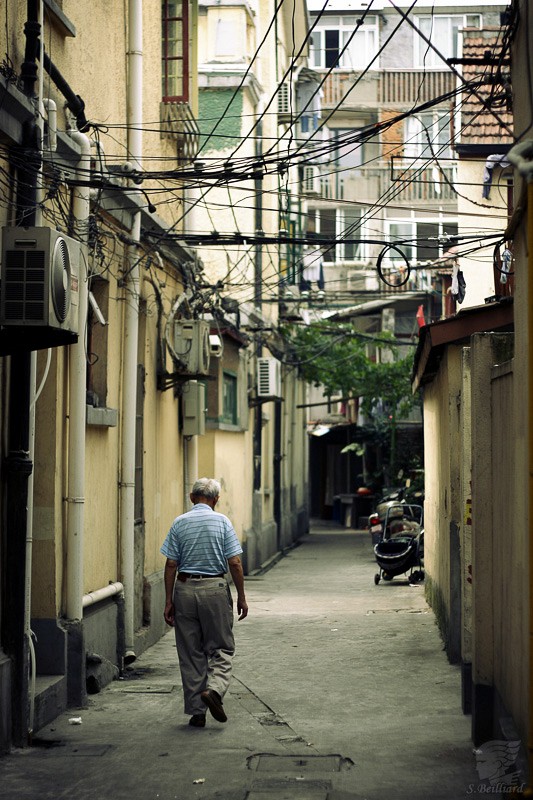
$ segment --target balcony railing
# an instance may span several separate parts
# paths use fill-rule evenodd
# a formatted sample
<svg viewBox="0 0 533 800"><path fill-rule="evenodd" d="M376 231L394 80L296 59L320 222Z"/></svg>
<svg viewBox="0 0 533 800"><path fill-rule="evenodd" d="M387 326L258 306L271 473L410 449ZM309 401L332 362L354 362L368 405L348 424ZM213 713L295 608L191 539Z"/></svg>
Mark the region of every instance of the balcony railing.
<svg viewBox="0 0 533 800"><path fill-rule="evenodd" d="M390 165L368 168L362 167L349 172L333 172L321 176L315 184L317 188L315 196L320 199L329 200L366 202L370 204L382 199L415 204L422 204L427 202L452 204L457 198L453 187L455 172L454 166L448 166L441 169L435 166L422 169L407 167L403 169L397 168L391 173Z"/></svg>
<svg viewBox="0 0 533 800"><path fill-rule="evenodd" d="M364 74L355 71L335 70L329 75L323 87L324 94L322 104L324 109L342 107L342 109L362 107L402 106L420 104L445 94L454 89L456 78L450 71L426 71L415 69L408 70L374 70Z"/></svg>
<svg viewBox="0 0 533 800"><path fill-rule="evenodd" d="M196 120L188 103L183 102L160 103L161 139L173 139L177 145L177 152L178 162L183 165L191 162L197 154L199 146L199 130Z"/></svg>

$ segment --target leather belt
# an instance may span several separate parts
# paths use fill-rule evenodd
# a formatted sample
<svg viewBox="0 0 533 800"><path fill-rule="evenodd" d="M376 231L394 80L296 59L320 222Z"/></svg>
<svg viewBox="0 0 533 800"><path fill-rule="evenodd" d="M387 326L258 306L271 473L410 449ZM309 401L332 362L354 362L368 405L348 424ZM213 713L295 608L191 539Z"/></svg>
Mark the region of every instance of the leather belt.
<svg viewBox="0 0 533 800"><path fill-rule="evenodd" d="M184 572L180 572L176 578L182 582L184 582L190 578L200 578L204 579L209 578L222 578L226 575L224 573L218 574L209 574L211 575L203 574L190 573Z"/></svg>

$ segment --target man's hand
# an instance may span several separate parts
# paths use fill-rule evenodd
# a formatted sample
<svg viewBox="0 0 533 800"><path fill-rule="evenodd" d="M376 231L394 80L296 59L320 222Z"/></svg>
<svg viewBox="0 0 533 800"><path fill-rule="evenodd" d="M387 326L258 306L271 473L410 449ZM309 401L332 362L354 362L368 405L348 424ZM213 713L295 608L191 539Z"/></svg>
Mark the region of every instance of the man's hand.
<svg viewBox="0 0 533 800"><path fill-rule="evenodd" d="M237 608L239 616L238 615L238 620L245 619L248 614L248 607L247 603L245 599L237 599Z"/></svg>
<svg viewBox="0 0 533 800"><path fill-rule="evenodd" d="M166 623L170 626L174 626L175 616L175 611L173 603L166 603L164 611L164 618Z"/></svg>
<svg viewBox="0 0 533 800"><path fill-rule="evenodd" d="M233 556L228 559L228 564L237 593L237 599L238 621L246 618L248 611L248 606L245 598L244 585L244 578L241 560L240 560L239 556Z"/></svg>

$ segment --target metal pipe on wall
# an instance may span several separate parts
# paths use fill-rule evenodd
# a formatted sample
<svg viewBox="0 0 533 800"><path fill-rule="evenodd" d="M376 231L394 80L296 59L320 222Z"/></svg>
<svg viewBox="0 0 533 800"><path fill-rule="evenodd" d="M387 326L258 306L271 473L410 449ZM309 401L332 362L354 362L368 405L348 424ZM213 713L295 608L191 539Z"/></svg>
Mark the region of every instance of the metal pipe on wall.
<svg viewBox="0 0 533 800"><path fill-rule="evenodd" d="M67 618L71 620L81 620L83 615L82 599L83 591L83 557L85 490L86 398L86 326L88 306L88 275L81 272L87 265L80 258L79 291L79 332L78 341L69 347L69 444L67 511L67 578L66 611ZM83 242L87 242L89 226L90 202L90 186L76 187L73 197L73 214L76 237ZM80 147L81 155L78 164L79 179L88 184L87 177L90 169L91 157L90 139L84 134L73 130L69 132L73 141Z"/></svg>
<svg viewBox="0 0 533 800"><path fill-rule="evenodd" d="M124 663L130 663L136 659L134 647L134 542L135 454L136 399L139 321L140 279L139 248L133 243L128 249L128 271L124 287L125 305L122 398L120 495L120 562L122 582L124 586L125 636L125 646ZM142 0L128 0L128 78L127 95L128 155L136 170L142 167L142 111L143 85L142 78L143 56L142 48L143 38L142 16L143 8ZM131 237L135 243L140 243L141 227L141 215L139 211L134 215Z"/></svg>

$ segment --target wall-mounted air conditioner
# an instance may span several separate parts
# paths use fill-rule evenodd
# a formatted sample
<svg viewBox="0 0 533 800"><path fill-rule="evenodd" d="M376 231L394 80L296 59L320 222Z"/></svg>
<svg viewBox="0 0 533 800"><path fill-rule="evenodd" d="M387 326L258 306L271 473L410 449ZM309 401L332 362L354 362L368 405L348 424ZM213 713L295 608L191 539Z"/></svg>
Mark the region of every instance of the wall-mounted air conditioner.
<svg viewBox="0 0 533 800"><path fill-rule="evenodd" d="M209 371L210 357L209 323L203 320L177 320L174 325L174 351L176 355L186 366L186 373L193 375L207 375Z"/></svg>
<svg viewBox="0 0 533 800"><path fill-rule="evenodd" d="M273 358L259 358L257 362L257 397L268 397L277 398L281 397L281 367L280 362Z"/></svg>
<svg viewBox="0 0 533 800"><path fill-rule="evenodd" d="M291 115L291 104L294 103L294 97L291 96L291 86L289 82L286 82L279 85L278 90L278 117L281 119L290 119Z"/></svg>
<svg viewBox="0 0 533 800"><path fill-rule="evenodd" d="M314 165L305 165L303 168L302 190L304 194L317 196L320 195L321 190L320 179L320 170L318 166Z"/></svg>
<svg viewBox="0 0 533 800"><path fill-rule="evenodd" d="M45 227L5 227L2 231L2 247L0 313L0 325L10 327L30 326L51 328L78 333L79 277L80 243L52 229Z"/></svg>

